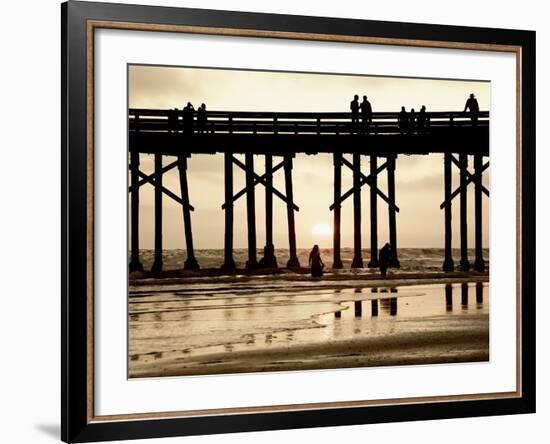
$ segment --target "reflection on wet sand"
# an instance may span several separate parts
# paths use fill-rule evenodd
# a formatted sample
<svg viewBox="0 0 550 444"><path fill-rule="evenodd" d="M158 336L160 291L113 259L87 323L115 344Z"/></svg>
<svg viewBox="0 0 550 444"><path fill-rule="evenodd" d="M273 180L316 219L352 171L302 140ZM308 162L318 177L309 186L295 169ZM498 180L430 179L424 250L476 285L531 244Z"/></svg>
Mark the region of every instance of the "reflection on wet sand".
<svg viewBox="0 0 550 444"><path fill-rule="evenodd" d="M222 294L195 288L131 293L129 307L129 368L131 377L268 371L425 363L477 361L488 359L488 323L489 303L487 282L394 287L359 287L346 289L314 288L288 292L271 289L266 285L243 289L236 288ZM476 297L470 304L470 286Z"/></svg>

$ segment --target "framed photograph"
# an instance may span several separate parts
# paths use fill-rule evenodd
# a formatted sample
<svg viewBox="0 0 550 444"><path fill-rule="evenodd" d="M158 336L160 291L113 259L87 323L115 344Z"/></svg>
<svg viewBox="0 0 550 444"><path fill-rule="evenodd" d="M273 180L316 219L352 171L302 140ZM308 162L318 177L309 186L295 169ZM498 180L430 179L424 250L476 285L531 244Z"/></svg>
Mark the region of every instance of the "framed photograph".
<svg viewBox="0 0 550 444"><path fill-rule="evenodd" d="M525 413L535 412L535 32L526 31L68 1L62 5L62 439L68 443Z"/></svg>

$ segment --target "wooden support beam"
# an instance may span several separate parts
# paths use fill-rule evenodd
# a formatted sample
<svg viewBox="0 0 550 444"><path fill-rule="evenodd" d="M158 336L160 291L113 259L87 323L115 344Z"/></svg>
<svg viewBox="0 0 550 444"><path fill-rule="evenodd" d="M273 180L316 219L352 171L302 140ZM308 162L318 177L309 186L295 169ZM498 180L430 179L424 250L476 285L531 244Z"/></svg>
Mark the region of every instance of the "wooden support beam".
<svg viewBox="0 0 550 444"><path fill-rule="evenodd" d="M256 235L255 212L255 189L253 185L254 175L254 161L252 153L245 153L245 166L247 194L247 218L248 240L248 259L246 263L246 268L254 268L258 266L257 257Z"/></svg>
<svg viewBox="0 0 550 444"><path fill-rule="evenodd" d="M162 193L166 194L168 196L181 205L185 205L182 199L174 193L165 187L161 184L160 188ZM150 182L155 188L156 190L156 178L153 178ZM143 172L139 171L138 173L140 177L148 177ZM194 211L194 207L192 205L188 204L189 211ZM154 173L153 176L156 176L156 173ZM160 174L162 175L162 171Z"/></svg>
<svg viewBox="0 0 550 444"><path fill-rule="evenodd" d="M161 271L163 266L162 247L162 235L163 237L162 228L162 197L163 193L162 180L162 154L158 153L154 155L155 173L155 180L154 201L155 209L154 207L155 221L154 228L155 232L154 243L154 262L152 267L152 271Z"/></svg>
<svg viewBox="0 0 550 444"><path fill-rule="evenodd" d="M285 186L287 198L287 214L288 224L289 246L289 259L287 263L287 268L296 268L300 267L299 261L297 255L296 244L295 221L294 217L293 196L292 171L292 155L286 155L284 159L285 163L284 167L285 177Z"/></svg>
<svg viewBox="0 0 550 444"><path fill-rule="evenodd" d="M184 263L184 269L197 270L200 268L194 254L191 220L189 200L189 193L187 177L187 159L185 155L180 155L178 158L178 165L180 184L182 202L182 207L184 227L186 246L187 257Z"/></svg>
<svg viewBox="0 0 550 444"><path fill-rule="evenodd" d="M236 269L233 257L233 226L234 222L233 191L233 164L232 160L233 156L233 152L226 151L224 155L224 173L225 209L225 223L224 246L224 262L221 269L232 270Z"/></svg>
<svg viewBox="0 0 550 444"><path fill-rule="evenodd" d="M371 177L371 175L367 176L360 172L360 179L359 186L361 187L366 184L372 187L372 178L387 168L387 162L386 162L376 170L376 175ZM338 202L335 201L329 208L332 211L334 208L336 203L342 204L346 199L352 195L354 191L353 185L347 192L342 195ZM388 205L392 205L389 199L379 188L375 187L376 193L379 197L383 199ZM346 159L342 157L342 161L345 166L352 167L352 164ZM399 212L399 208L394 205L395 212Z"/></svg>
<svg viewBox="0 0 550 444"><path fill-rule="evenodd" d="M467 187L470 183L474 182L475 184L475 172L473 175L467 171L466 170L467 179L465 184ZM458 186L449 196L451 201L457 196L460 194L461 190L461 186ZM481 189L484 194L488 197L489 197L489 190L488 190L482 185L481 184ZM491 163L487 162L481 167L481 172L485 171L490 165L490 164ZM443 201L440 205L440 209L444 208L446 204L446 201Z"/></svg>
<svg viewBox="0 0 550 444"><path fill-rule="evenodd" d="M267 178L266 174L262 175L257 178L255 177L253 182L254 186L261 184L267 187ZM232 202L237 201L241 197L246 194L247 190L246 186L237 193L232 197ZM271 175L272 175L284 166L284 161L278 164L270 170L272 171ZM222 204L222 209L225 209L225 204L226 203ZM271 180L271 188L273 186Z"/></svg>
<svg viewBox="0 0 550 444"><path fill-rule="evenodd" d="M268 154L265 157L265 172L264 176L266 180L265 189L265 213L266 235L266 240L264 250L264 254L260 262L260 266L267 268L277 268L277 261L274 253L273 234L273 160L272 155Z"/></svg>
<svg viewBox="0 0 550 444"><path fill-rule="evenodd" d="M465 173L466 177L469 179L468 184L474 181L475 181L475 172L474 174L470 173L466 168ZM453 163L460 169L460 156L462 155L459 155L459 159L455 159L457 158L455 156L451 154L451 158ZM487 195L489 198L489 190L485 187L482 184L482 189L483 193ZM488 161L486 165L484 165L483 171L489 166L489 162Z"/></svg>
<svg viewBox="0 0 550 444"><path fill-rule="evenodd" d="M334 206L333 233L333 262L332 269L340 269L344 267L341 258L341 205L339 203ZM341 180L342 154L339 152L334 152L333 156L334 172L334 202L339 202L341 195Z"/></svg>
<svg viewBox="0 0 550 444"><path fill-rule="evenodd" d="M273 186L273 193L287 204L292 206L295 211L299 211L299 207L293 203L291 198L287 195L287 196L284 195L275 188ZM265 186L266 185L265 181L265 177L260 176L254 172L252 172L252 178L256 179L260 182ZM233 157L233 162L243 170L246 172L247 170L246 165L237 159ZM252 188L253 180L249 183ZM249 185L246 186L249 188Z"/></svg>
<svg viewBox="0 0 550 444"><path fill-rule="evenodd" d="M154 173L149 175L142 174L141 177L144 177L137 183L137 187L140 187L148 183L154 185ZM167 165L162 168L162 172L163 174L178 166L178 162L177 160ZM136 185L131 184L129 188L129 192L132 192Z"/></svg>
<svg viewBox="0 0 550 444"><path fill-rule="evenodd" d="M353 153L353 192L354 214L354 255L351 267L354 268L363 268L361 233L361 194L360 177L361 159L359 153Z"/></svg>
<svg viewBox="0 0 550 444"><path fill-rule="evenodd" d="M131 222L131 258L129 266L129 271L143 271L143 266L140 261L139 254L139 186L137 186L139 178L139 169L140 155L136 148L130 151L130 175L132 192L131 193L131 212L130 216Z"/></svg>
<svg viewBox="0 0 550 444"><path fill-rule="evenodd" d="M368 268L376 268L379 266L378 255L378 239L377 196L377 172L376 174L377 166L377 156L371 154L370 159L370 173L369 175L371 179L370 188L370 260L368 264Z"/></svg>
<svg viewBox="0 0 550 444"><path fill-rule="evenodd" d="M388 207L389 215L389 240L392 253L390 258L389 265L391 267L400 268L400 263L398 257L397 234L396 228L395 193L395 179L396 155L388 157L387 175L388 185L388 195L390 203Z"/></svg>
<svg viewBox="0 0 550 444"><path fill-rule="evenodd" d="M467 188L466 184L467 178L468 158L467 154L460 153L459 158L460 176L460 249L461 253L460 266L460 271L468 271L470 268L470 264L468 258L468 246L467 248L468 240L467 217Z"/></svg>
<svg viewBox="0 0 550 444"><path fill-rule="evenodd" d="M476 154L474 157L474 167L475 185L474 190L475 212L475 258L474 269L477 271L485 271L485 262L483 257L482 244L482 173L484 169L482 165L482 154Z"/></svg>
<svg viewBox="0 0 550 444"><path fill-rule="evenodd" d="M444 185L445 201L446 203L444 207L445 227L445 257L443 265L443 270L447 272L454 271L454 262L452 256L452 205L450 197L452 184L451 155L447 153L444 156Z"/></svg>

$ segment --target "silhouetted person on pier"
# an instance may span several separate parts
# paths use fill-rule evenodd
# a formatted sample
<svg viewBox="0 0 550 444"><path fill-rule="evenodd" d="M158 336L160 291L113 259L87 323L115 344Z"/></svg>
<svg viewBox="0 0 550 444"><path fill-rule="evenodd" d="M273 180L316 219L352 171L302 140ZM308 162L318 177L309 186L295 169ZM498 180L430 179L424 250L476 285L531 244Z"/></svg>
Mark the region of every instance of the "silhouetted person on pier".
<svg viewBox="0 0 550 444"><path fill-rule="evenodd" d="M473 125L476 126L477 124L479 113L479 105L473 93L472 93L465 104L464 111L465 113L468 109L470 113L470 117Z"/></svg>
<svg viewBox="0 0 550 444"><path fill-rule="evenodd" d="M363 100L360 105L363 130L367 133L368 133L368 129L370 124L372 120L372 107L370 103L367 99L367 95L363 95Z"/></svg>
<svg viewBox="0 0 550 444"><path fill-rule="evenodd" d="M324 264L321 258L319 246L315 244L309 256L309 263L311 267L311 277L322 277L323 273Z"/></svg>
<svg viewBox="0 0 550 444"><path fill-rule="evenodd" d="M201 134L205 132L206 132L207 115L206 106L203 102L199 108L198 107L197 114L197 132Z"/></svg>
<svg viewBox="0 0 550 444"><path fill-rule="evenodd" d="M387 269L391 260L392 256L392 249L390 244L386 243L382 248L379 253L379 266L382 279L386 277Z"/></svg>
<svg viewBox="0 0 550 444"><path fill-rule="evenodd" d="M409 121L407 112L406 111L404 106L402 106L400 112L398 116L398 123L401 134L404 134L408 129L408 125Z"/></svg>
<svg viewBox="0 0 550 444"><path fill-rule="evenodd" d="M168 112L168 120L169 132L174 132L175 134L178 130L178 108L173 108L175 109L170 109Z"/></svg>
<svg viewBox="0 0 550 444"><path fill-rule="evenodd" d="M350 106L351 114L351 118L353 129L354 132L356 128L359 121L359 96L355 94L353 101L351 101Z"/></svg>
<svg viewBox="0 0 550 444"><path fill-rule="evenodd" d="M417 118L417 128L419 133L425 133L426 129L427 121L426 111L426 107L423 105L421 108Z"/></svg>
<svg viewBox="0 0 550 444"><path fill-rule="evenodd" d="M193 106L189 101L186 106L183 110L183 121L184 133L189 134L193 134L194 130L193 128L194 124L194 113L195 111Z"/></svg>
<svg viewBox="0 0 550 444"><path fill-rule="evenodd" d="M412 133L415 131L416 127L416 114L414 108L411 108L411 109L409 117L408 130L411 134Z"/></svg>

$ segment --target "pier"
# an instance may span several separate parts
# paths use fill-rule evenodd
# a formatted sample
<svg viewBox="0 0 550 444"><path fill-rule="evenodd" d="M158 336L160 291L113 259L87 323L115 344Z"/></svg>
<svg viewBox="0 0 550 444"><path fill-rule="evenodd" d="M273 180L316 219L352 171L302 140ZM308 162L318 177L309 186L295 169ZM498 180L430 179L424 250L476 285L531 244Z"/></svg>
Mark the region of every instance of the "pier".
<svg viewBox="0 0 550 444"><path fill-rule="evenodd" d="M398 207L395 188L396 160L400 155L422 155L443 154L444 179L441 208L444 221L445 258L441 268L447 272L456 270L452 250L452 203L458 196L460 213L460 256L457 268L466 272L473 266L468 256L467 217L468 212L467 187L474 186L475 242L474 271L484 271L485 265L482 253L482 215L483 195L489 196L489 191L482 183L483 174L489 166L489 111L480 112L475 120L468 112L426 112L424 122L406 128L400 127L398 113L373 113L369 123L351 123L351 113L250 112L208 111L206 122L201 123L194 119L192 124L185 123L182 110L130 109L128 117L129 138L130 204L130 271L143 270L139 256L139 196L142 185L154 186L155 227L154 240L155 250L154 271L162 271L162 198L169 197L181 205L187 254L184 269L195 270L201 266L195 258L191 214L195 209L191 203L187 177L188 161L191 156L218 153L224 155L224 202L220 203L220 211L225 212L224 263L219 265L226 270L236 269L233 254L233 204L241 197L246 198L248 241L247 268L273 268L281 264L289 268L300 268L296 250L295 213L300 210L293 197L293 160L297 153L309 154L328 153L333 156L333 202L329 208L333 213L333 269L342 268L341 251L341 209L350 196L353 209L354 254L352 268L368 267L378 267L378 202L382 203L388 210L389 240L394 252L390 266L399 268L397 220ZM274 254L273 235L273 198L282 199L287 209L289 257L277 259ZM265 188L265 231L264 256L258 259L257 253L255 188L258 184ZM361 192L368 187L370 201L368 213L370 219L370 258L362 258ZM163 186L163 175L174 168L178 168L180 185L179 194ZM154 172L148 175L140 170L140 158L142 154L154 155ZM233 179L234 168L243 170L246 180L246 186L235 193ZM349 190L342 191L342 168L352 170L353 184ZM285 190L279 190L273 186L273 176L278 172L284 174ZM387 194L378 188L378 176L387 174ZM459 171L459 185L453 189L452 175L453 167ZM369 171L361 171L361 160L366 157L369 161ZM237 153L244 155L244 162L236 158ZM172 161L163 166L165 156ZM257 165L264 165L260 173Z"/></svg>

